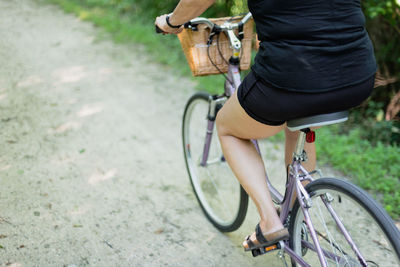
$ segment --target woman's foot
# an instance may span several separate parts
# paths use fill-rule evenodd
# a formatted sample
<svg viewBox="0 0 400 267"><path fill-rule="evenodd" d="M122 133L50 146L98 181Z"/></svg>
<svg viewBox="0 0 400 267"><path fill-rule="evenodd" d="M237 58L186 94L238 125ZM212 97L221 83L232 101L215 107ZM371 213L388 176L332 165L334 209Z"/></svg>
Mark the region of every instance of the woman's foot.
<svg viewBox="0 0 400 267"><path fill-rule="evenodd" d="M247 237L243 244L245 251L251 250L262 246L267 246L272 245L282 240L289 238L289 234L287 229L283 228L273 229L269 231L263 231L262 227L258 224L255 231L252 235Z"/></svg>

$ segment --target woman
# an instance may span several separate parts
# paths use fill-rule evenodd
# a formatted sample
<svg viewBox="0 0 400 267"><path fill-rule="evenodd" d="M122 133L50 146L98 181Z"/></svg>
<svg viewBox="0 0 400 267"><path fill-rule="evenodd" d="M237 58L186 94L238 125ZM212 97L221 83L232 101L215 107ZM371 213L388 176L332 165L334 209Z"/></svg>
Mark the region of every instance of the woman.
<svg viewBox="0 0 400 267"><path fill-rule="evenodd" d="M275 243L288 237L288 231L282 224L277 214L267 187L263 162L250 140L265 138L284 130L286 138L285 151L285 162L287 166L293 153L298 133L289 132L285 124L287 120L302 117L345 110L357 106L371 94L373 88L376 66L372 44L365 29L365 20L361 8L360 0L309 0L305 1L285 0L248 0L249 9L255 21L258 37L261 42L252 70L245 78L239 88L218 113L217 120L217 129L224 155L239 181L256 205L260 216L260 221L255 232L242 243L246 251L261 243L267 245ZM182 24L202 14L216 0L181 0L172 14L158 17L155 22L164 32L177 34L182 30ZM304 166L309 170L314 169L316 164L315 148L314 144L306 144L305 150L310 158Z"/></svg>

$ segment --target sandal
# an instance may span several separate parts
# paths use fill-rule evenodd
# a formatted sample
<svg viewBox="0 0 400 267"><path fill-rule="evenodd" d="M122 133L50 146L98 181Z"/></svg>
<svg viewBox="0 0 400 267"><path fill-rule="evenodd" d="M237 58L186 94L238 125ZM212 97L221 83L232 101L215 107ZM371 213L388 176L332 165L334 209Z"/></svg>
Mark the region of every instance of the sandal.
<svg viewBox="0 0 400 267"><path fill-rule="evenodd" d="M246 241L249 248L245 248L245 251L248 251L256 249L263 247L267 247L279 242L280 241L284 240L289 238L289 234L287 229L285 228L282 229L266 235L267 236L264 236L260 227L258 223L255 229L256 236L256 240L260 243L258 244L254 244L250 239L250 235L246 237Z"/></svg>

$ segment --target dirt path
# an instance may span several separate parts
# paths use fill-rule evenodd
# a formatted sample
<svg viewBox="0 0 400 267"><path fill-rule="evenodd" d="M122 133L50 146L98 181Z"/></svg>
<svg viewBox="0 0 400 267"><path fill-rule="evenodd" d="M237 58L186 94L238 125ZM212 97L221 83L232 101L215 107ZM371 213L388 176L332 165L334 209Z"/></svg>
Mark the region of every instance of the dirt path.
<svg viewBox="0 0 400 267"><path fill-rule="evenodd" d="M223 235L210 224L202 213L191 189L183 161L180 134L182 113L186 101L194 91L194 84L188 79L178 78L168 69L153 62L143 52L143 48L136 45L118 45L99 37L99 30L71 15L65 14L55 6L41 5L29 0L0 0L0 243L0 266L204 266L282 266L274 253L255 259L242 251L241 244L243 237L251 232L258 219L252 204L245 222L239 230ZM269 151L268 170L271 177L283 177L282 145L266 143ZM283 181L273 181L283 187Z"/></svg>
<svg viewBox="0 0 400 267"><path fill-rule="evenodd" d="M116 45L109 41L98 41L98 30L53 6L43 6L27 0L0 0L0 180L0 266L156 266L161 265L184 266L255 266L260 265L277 266L276 255L270 255L254 259L239 247L243 237L251 232L257 220L253 207L241 230L228 234L222 234L212 227L202 214L191 190L183 162L180 140L180 127L183 108L194 87L191 81L171 76L169 70L152 62L141 52L141 47ZM276 169L283 168L279 160Z"/></svg>

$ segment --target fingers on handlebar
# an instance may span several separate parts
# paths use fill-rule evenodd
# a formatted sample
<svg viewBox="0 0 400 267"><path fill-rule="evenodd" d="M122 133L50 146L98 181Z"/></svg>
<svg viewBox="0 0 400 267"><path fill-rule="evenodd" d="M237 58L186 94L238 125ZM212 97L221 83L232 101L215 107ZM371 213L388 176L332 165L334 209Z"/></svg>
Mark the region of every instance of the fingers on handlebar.
<svg viewBox="0 0 400 267"><path fill-rule="evenodd" d="M162 35L169 34L179 34L181 31L182 33L183 27L178 28L180 29L176 29L173 31L169 32L169 31L167 32L163 30L157 25L155 25L155 30L157 34L164 34Z"/></svg>
<svg viewBox="0 0 400 267"><path fill-rule="evenodd" d="M163 33L163 34L167 33L165 32L160 28L156 25L155 26L155 30L157 34Z"/></svg>

